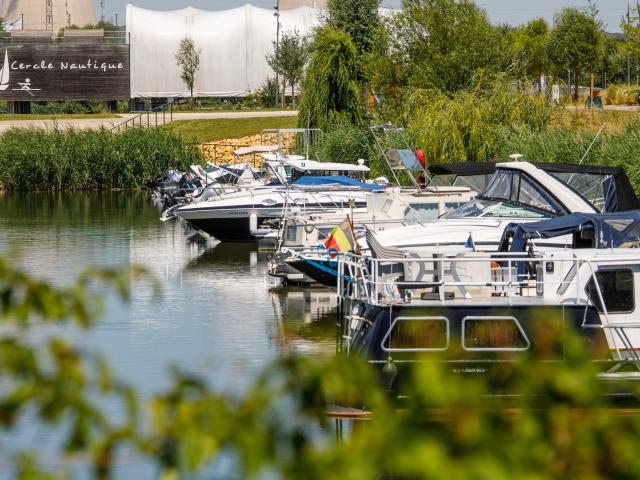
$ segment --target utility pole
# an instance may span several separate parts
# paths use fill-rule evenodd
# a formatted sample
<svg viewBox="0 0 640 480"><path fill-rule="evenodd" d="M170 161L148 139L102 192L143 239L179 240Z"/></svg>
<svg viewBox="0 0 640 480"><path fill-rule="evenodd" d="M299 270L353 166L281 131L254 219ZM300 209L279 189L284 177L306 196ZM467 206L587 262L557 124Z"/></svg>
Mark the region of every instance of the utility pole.
<svg viewBox="0 0 640 480"><path fill-rule="evenodd" d="M105 0L100 0L101 18L101 23L104 23L105 17L104 13L105 11Z"/></svg>
<svg viewBox="0 0 640 480"><path fill-rule="evenodd" d="M279 19L280 15L279 4L280 0L277 0L276 5L274 8L275 10L274 15L277 21L276 38L276 49L275 54L276 60L278 59L279 43L279 39L280 23ZM275 105L276 110L279 104L279 76L276 68L276 77L275 84L276 82Z"/></svg>
<svg viewBox="0 0 640 480"><path fill-rule="evenodd" d="M627 84L630 85L631 83L631 69L630 54L628 48L627 49ZM630 19L630 4L628 0L627 24L628 27L626 43L627 41L627 48L628 46L629 39Z"/></svg>

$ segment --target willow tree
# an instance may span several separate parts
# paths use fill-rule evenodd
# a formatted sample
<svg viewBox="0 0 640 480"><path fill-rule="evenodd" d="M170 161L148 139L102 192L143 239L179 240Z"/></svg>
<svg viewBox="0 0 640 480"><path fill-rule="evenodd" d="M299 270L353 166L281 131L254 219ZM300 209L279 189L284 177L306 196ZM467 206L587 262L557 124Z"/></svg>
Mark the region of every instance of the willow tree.
<svg viewBox="0 0 640 480"><path fill-rule="evenodd" d="M356 124L361 123L363 117L359 97L359 90L356 78L357 52L355 45L347 33L328 26L317 31L311 49L311 56L303 84L303 94L298 116L300 126L325 129L338 118Z"/></svg>

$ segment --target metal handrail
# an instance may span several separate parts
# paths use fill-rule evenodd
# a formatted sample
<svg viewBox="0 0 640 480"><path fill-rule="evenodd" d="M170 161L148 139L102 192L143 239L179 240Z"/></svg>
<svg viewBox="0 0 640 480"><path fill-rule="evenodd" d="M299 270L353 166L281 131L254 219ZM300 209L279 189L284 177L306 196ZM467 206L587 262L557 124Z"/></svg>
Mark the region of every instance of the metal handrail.
<svg viewBox="0 0 640 480"><path fill-rule="evenodd" d="M370 293L367 297L368 301L376 304L380 302L379 295L388 284L388 280L381 281L377 273L381 265L398 265L423 264L428 263L433 265L433 271L445 272L445 263L454 264L498 262L506 265L505 269L509 279L505 281L488 281L490 282L438 280L429 282L425 281L402 281L394 280L393 286L405 289L428 287L506 287L505 296L510 299L514 287L525 286L521 279L512 276L513 269L523 262L545 262L570 261L577 265L578 272L581 266L586 264L594 271L592 261L588 259L579 258L573 253L569 256L541 256L531 257L521 253L512 254L508 253L488 253L482 256L466 257L460 251L457 256L426 258L393 258L385 259L364 257L348 253L340 253L336 259L338 263L338 273L341 279L347 276L355 280L348 290L342 282L338 282L337 288L339 297L357 300L359 296L358 284L369 286ZM580 279L578 274L572 279L568 281L564 279L557 281L544 278L526 286L534 288L540 284L552 286L564 285L577 286ZM596 261L595 265L620 264L629 260L625 255L608 259L601 258Z"/></svg>
<svg viewBox="0 0 640 480"><path fill-rule="evenodd" d="M173 122L173 100L149 110L141 113L117 125L110 129L110 132L114 133L119 133L121 129L125 129L136 126L136 122L139 127L145 127L144 120L146 116L146 128L152 127L151 120L152 113L154 116L154 127L158 127L158 113L162 112L162 125L167 124L167 106L169 113L169 122Z"/></svg>

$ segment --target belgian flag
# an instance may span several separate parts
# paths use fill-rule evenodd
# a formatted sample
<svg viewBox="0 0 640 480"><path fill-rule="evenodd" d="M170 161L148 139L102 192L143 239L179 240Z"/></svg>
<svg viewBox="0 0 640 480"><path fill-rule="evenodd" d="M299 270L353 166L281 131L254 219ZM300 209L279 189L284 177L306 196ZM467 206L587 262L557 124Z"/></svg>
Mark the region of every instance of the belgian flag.
<svg viewBox="0 0 640 480"><path fill-rule="evenodd" d="M348 215L345 220L334 228L328 238L325 240L324 245L327 250L334 249L340 252L352 251L356 244L356 242L351 221Z"/></svg>

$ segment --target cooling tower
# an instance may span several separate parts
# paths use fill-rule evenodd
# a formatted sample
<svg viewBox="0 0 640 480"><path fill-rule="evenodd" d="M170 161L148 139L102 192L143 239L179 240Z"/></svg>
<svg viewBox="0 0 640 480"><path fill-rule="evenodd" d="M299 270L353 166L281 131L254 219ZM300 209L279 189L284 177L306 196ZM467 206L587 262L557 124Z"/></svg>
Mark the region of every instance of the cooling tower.
<svg viewBox="0 0 640 480"><path fill-rule="evenodd" d="M2 0L2 6L0 10L0 16L7 21L23 18L23 30L49 30L56 33L62 28L72 25L83 26L97 23L93 0ZM52 24L47 22L48 2L50 6Z"/></svg>

